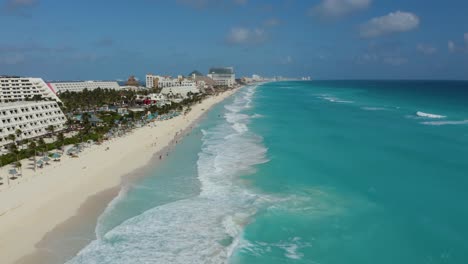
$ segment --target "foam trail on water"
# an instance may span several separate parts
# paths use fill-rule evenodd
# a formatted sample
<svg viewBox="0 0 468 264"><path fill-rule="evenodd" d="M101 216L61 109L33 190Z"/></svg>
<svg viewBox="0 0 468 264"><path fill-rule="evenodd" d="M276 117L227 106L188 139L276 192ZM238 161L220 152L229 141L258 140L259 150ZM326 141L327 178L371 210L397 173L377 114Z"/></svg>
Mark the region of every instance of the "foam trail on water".
<svg viewBox="0 0 468 264"><path fill-rule="evenodd" d="M237 245L244 226L248 223L251 216L255 214L258 208L269 202L268 198L250 191L238 180L238 176L255 172L255 165L269 161L266 157L267 150L262 143L262 138L248 130L249 116L241 113L251 106L256 87L252 86L244 89L237 94L232 104L226 106L225 122L203 131L202 147L197 164L201 190L199 196L158 206L130 219L99 237L79 253L69 264L138 263L226 263Z"/></svg>
<svg viewBox="0 0 468 264"><path fill-rule="evenodd" d="M421 124L428 125L436 126L449 125L468 125L468 120L462 120L460 121L433 121L421 122Z"/></svg>
<svg viewBox="0 0 468 264"><path fill-rule="evenodd" d="M326 94L322 94L317 97L319 98L330 102L337 103L354 103L354 101L344 100L331 95Z"/></svg>
<svg viewBox="0 0 468 264"><path fill-rule="evenodd" d="M382 107L361 107L362 110L371 111L385 111L389 110L389 109Z"/></svg>
<svg viewBox="0 0 468 264"><path fill-rule="evenodd" d="M427 118L433 118L438 119L445 118L446 116L434 114L422 112L421 111L417 111L416 114L417 116Z"/></svg>

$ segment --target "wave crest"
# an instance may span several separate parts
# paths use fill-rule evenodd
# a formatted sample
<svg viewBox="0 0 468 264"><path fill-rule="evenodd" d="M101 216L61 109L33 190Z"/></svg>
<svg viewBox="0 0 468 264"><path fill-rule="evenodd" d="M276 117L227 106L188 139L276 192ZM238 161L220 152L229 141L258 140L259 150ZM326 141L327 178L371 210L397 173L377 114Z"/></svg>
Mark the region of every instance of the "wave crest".
<svg viewBox="0 0 468 264"><path fill-rule="evenodd" d="M417 111L416 114L417 116L427 118L432 118L437 119L446 118L446 116L440 115L430 113L420 112L422 111Z"/></svg>

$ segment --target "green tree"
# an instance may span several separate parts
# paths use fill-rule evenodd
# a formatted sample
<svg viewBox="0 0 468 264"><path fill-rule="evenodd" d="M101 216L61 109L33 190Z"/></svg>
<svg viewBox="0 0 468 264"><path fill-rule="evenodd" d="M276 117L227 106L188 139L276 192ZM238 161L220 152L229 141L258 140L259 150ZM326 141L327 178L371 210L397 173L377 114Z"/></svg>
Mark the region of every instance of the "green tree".
<svg viewBox="0 0 468 264"><path fill-rule="evenodd" d="M39 149L44 153L46 152L47 145L46 144L44 138L40 138L38 142Z"/></svg>
<svg viewBox="0 0 468 264"><path fill-rule="evenodd" d="M13 142L14 144L16 137L16 135L14 134L9 134L7 137L7 139Z"/></svg>
<svg viewBox="0 0 468 264"><path fill-rule="evenodd" d="M46 129L46 130L49 134L53 134L55 129L53 125L49 125Z"/></svg>

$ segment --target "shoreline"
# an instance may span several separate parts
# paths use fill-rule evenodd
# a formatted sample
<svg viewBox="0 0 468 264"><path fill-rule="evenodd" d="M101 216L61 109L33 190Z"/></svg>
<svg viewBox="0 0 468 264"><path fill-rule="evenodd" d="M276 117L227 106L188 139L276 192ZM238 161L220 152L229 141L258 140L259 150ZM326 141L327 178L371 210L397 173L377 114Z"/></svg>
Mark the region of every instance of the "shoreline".
<svg viewBox="0 0 468 264"><path fill-rule="evenodd" d="M37 173L27 169L22 170L25 178L21 183L7 189L2 189L0 193L0 250L5 253L0 255L0 263L39 263L37 257L45 261L52 256L47 240L61 234L66 228L72 230L81 222L72 218L82 219L83 213L93 219L93 238L97 219L107 206L119 193L122 188L137 177L138 172L158 161L157 153L170 149L171 144L176 137L183 137L184 133L175 133L191 128L216 104L225 100L241 88L237 88L206 99L200 104L193 105L191 112L163 122L155 122L156 126L147 126L134 130L130 134L87 149L76 159L65 157L62 162L53 164ZM82 244L87 245L90 241L88 237L81 243L77 243L75 249L76 253L83 248ZM44 255L45 250L50 253ZM106 151L107 146L110 150Z"/></svg>
<svg viewBox="0 0 468 264"><path fill-rule="evenodd" d="M143 166L134 170L131 173L121 176L121 185L104 190L96 194L88 197L86 201L81 205L76 214L65 221L59 224L45 234L43 238L36 244L36 250L30 254L24 256L15 262L15 264L62 264L74 257L85 247L94 240L97 239L96 232L96 227L100 217L105 211L112 201L119 198L119 196L127 191L131 184L137 180L147 176L148 171L158 166L163 160L159 160L159 155L163 156L173 150L176 141L181 141L189 131L199 123L204 117L217 103L215 103L202 114L190 123L165 146L153 154L149 162ZM74 237L74 239L69 238Z"/></svg>

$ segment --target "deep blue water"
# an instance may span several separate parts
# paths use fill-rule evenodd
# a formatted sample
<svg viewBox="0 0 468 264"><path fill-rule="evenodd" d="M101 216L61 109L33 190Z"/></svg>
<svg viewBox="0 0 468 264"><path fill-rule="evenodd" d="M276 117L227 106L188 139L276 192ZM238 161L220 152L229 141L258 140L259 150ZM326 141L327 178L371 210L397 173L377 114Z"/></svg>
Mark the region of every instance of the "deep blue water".
<svg viewBox="0 0 468 264"><path fill-rule="evenodd" d="M313 81L309 82L278 82L244 88L229 100L213 109L199 126L172 153L162 165L149 169L146 176L137 182L112 203L100 219L97 232L99 238L82 251L70 263L357 263L468 263L468 105L468 82L370 81Z"/></svg>

